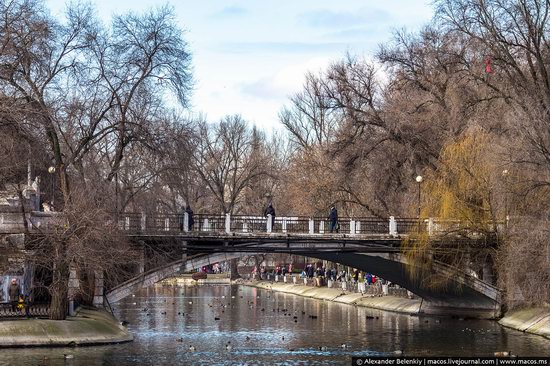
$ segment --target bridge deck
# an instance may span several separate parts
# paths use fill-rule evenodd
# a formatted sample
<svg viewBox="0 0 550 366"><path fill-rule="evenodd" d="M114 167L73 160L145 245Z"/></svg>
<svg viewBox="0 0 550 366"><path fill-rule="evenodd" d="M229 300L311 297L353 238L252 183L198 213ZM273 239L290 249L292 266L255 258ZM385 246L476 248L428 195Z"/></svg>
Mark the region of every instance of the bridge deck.
<svg viewBox="0 0 550 366"><path fill-rule="evenodd" d="M171 214L119 213L114 220L123 235L147 237L174 237L191 240L226 239L233 241L243 237L249 240L275 241L292 239L294 241L308 240L313 241L347 242L352 241L389 241L415 234L421 233L433 236L455 232L487 233L493 231L494 225L488 222L485 228L469 228L469 224L454 220L443 220L428 218L397 218L392 216L388 219L369 217L361 217L353 218L345 217L338 219L338 231L330 233L331 222L325 218L292 216L269 218L258 216L234 215L214 215L200 214L195 216ZM64 218L61 212L48 213L40 212L33 212L26 215L27 224L31 232L47 231L49 227L64 224ZM0 233L25 233L25 225L20 213L0 213ZM502 230L504 223L498 223L497 231Z"/></svg>

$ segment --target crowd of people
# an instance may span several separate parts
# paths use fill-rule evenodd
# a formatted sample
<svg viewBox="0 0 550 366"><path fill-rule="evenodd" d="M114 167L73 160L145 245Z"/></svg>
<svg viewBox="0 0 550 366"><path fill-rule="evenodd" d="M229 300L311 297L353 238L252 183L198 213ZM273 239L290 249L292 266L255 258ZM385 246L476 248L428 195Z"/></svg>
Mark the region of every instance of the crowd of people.
<svg viewBox="0 0 550 366"><path fill-rule="evenodd" d="M343 282L350 282L359 283L366 282L368 285L377 283L377 277L370 273L364 273L356 269L351 272L342 271L338 272L334 267L327 269L319 266L315 268L315 264L308 264L301 273L300 278L322 278L328 280Z"/></svg>
<svg viewBox="0 0 550 366"><path fill-rule="evenodd" d="M365 283L368 285L375 284L379 281L379 278L372 274L354 269L353 271L349 272L342 270L339 273L335 267L327 268L314 264L307 264L300 274L300 278L304 279L307 278L309 279L318 278L324 281L332 280L331 281L358 283ZM260 279L265 279L267 274L271 275L274 279L275 275L282 276L293 273L293 264L277 264L272 270L268 270L265 266L254 266L252 270L252 275L254 276L259 275ZM383 285L385 282L382 278L380 280Z"/></svg>

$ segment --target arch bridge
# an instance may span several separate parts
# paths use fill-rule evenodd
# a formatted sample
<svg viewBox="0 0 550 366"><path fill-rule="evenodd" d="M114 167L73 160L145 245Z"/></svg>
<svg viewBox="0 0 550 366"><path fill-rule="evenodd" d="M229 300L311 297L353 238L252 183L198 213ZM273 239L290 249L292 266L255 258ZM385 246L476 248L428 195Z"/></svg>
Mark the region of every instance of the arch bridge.
<svg viewBox="0 0 550 366"><path fill-rule="evenodd" d="M189 217L174 215L148 217L142 214L124 214L120 219L119 228L135 241L147 242L148 246L163 245L176 245L179 249L171 262L143 273L111 289L105 296L110 303L116 302L142 287L151 285L165 278L184 272L193 271L206 265L241 257L255 253L286 253L326 260L356 268L374 274L406 288L423 299L421 309L424 314L454 315L464 317L493 318L500 316L500 291L492 285L465 273L457 275L455 270L441 263L435 263L431 269L432 273L448 278L446 287L433 288L423 285L422 280L413 280L410 275L415 264L409 263L401 248L402 239L419 232L434 236L434 241L442 233L462 229L459 221L440 221L432 219L391 218L387 220L375 218L345 218L339 220L340 228L339 232L328 233L328 220L321 218L293 217L268 218L249 216L195 215L193 227L189 225ZM475 240L480 234L472 233L470 240Z"/></svg>
<svg viewBox="0 0 550 366"><path fill-rule="evenodd" d="M110 303L115 302L144 286L149 285L176 274L197 269L205 265L240 257L254 253L287 253L327 260L356 268L380 276L409 290L423 299L422 311L427 314L442 314L473 317L494 318L500 315L500 291L492 285L465 273L458 275L456 270L437 263L430 270L435 274L445 276L448 280L446 288L430 288L410 278L409 273L414 271L415 263L409 263L401 248L402 241L413 234L429 235L434 240L456 240L445 233L454 232L470 233L461 240L477 240L485 234L469 231L467 225L458 221L391 217L387 220L378 218L339 218L339 232L329 232L329 221L325 218L292 216L271 218L248 215L194 215L192 224L190 215L123 213L118 215L118 224L121 235L125 235L140 249L145 243L148 248L163 250L170 253L166 264L150 269L146 262L149 258L144 255L143 262L138 264L141 273L131 279L112 288L105 294ZM62 214L33 212L26 215L27 225L32 231L46 230L51 223L62 219ZM0 233L24 233L20 214L0 213ZM504 228L504 224L496 226L497 232ZM489 226L485 233L492 231Z"/></svg>

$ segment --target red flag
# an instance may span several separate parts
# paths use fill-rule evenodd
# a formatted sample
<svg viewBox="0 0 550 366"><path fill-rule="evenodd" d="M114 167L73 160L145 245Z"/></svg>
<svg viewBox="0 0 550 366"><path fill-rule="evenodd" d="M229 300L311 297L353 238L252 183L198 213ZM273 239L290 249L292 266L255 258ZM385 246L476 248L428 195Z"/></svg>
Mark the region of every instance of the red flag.
<svg viewBox="0 0 550 366"><path fill-rule="evenodd" d="M490 56L487 56L485 59L485 71L486 73L490 73L492 72L491 63L492 61Z"/></svg>

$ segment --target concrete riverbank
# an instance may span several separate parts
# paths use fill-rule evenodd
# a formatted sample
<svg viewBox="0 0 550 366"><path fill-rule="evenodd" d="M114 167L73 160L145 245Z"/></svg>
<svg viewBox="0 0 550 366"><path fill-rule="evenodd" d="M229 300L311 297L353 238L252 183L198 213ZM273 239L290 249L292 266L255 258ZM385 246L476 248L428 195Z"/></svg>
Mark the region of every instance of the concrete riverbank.
<svg viewBox="0 0 550 366"><path fill-rule="evenodd" d="M506 313L504 317L499 320L499 324L509 328L515 329L524 332L540 335L550 339L550 307L543 307L541 308L530 308L513 310Z"/></svg>
<svg viewBox="0 0 550 366"><path fill-rule="evenodd" d="M91 345L128 342L133 340L133 336L110 314L102 310L80 308L75 316L62 321L54 321L46 319L24 319L4 320L0 321L0 347L16 347L45 346L49 347Z"/></svg>
<svg viewBox="0 0 550 366"><path fill-rule="evenodd" d="M321 300L325 300L388 311L409 314L419 314L421 307L421 300L394 296L381 296L363 295L359 293L344 291L338 288L314 287L287 283L264 281L239 281L239 284L275 291L308 297ZM550 338L550 308L546 307L544 308L531 308L509 311L504 317L499 320L499 324L509 328Z"/></svg>
<svg viewBox="0 0 550 366"><path fill-rule="evenodd" d="M244 281L238 283L243 285L308 297L321 300L327 300L352 305L367 307L381 310L390 311L408 314L418 314L421 307L421 300L417 299L409 299L401 297L391 296L381 296L363 295L360 293L348 292L338 288L315 287L286 283L263 281Z"/></svg>

